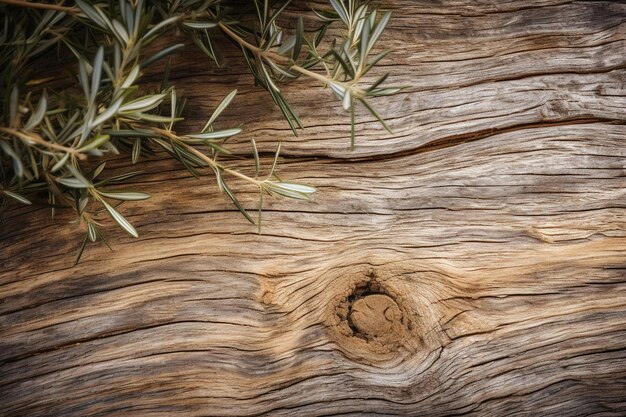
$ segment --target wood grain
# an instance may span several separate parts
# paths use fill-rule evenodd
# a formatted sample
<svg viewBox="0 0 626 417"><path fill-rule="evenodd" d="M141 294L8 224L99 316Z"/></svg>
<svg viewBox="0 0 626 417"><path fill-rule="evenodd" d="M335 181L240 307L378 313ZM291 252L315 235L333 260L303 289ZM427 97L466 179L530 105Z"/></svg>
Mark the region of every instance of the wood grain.
<svg viewBox="0 0 626 417"><path fill-rule="evenodd" d="M310 416L333 415L587 415L622 416L626 410L626 3L600 1L390 1L396 15L382 43L395 51L378 72L391 71L394 82L408 87L400 96L376 102L396 132L388 136L363 112L357 149L350 153L348 120L328 93L294 84L285 88L295 107L303 110L306 131L294 138L278 111L260 115L257 106L267 103L266 93L253 88L231 49L223 57L231 70L214 69L192 52L176 63L184 75L175 81L189 98L188 128L198 126L236 82L240 97L225 116L224 125L245 119L246 131L234 146L237 153L249 155L248 139L257 138L267 167L275 142L284 141L283 176L315 185L320 190L309 203L276 200L268 203L262 236L240 217L210 179L195 180L161 154L135 167L118 160L114 170L145 169L133 186L154 196L144 204L129 204L122 209L142 236L136 241L112 232L113 253L102 247L89 247L80 266L72 267L81 232L66 227L63 215L53 222L44 208L11 209L0 233L0 416L166 415L171 416L244 415ZM255 208L255 194L235 181L246 207ZM291 13L305 9L298 2Z"/></svg>

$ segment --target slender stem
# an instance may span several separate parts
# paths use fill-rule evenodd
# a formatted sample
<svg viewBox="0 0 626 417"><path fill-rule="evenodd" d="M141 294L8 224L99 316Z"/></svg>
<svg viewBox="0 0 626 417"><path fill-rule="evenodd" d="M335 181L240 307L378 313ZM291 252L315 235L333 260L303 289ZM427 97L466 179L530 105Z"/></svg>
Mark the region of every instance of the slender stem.
<svg viewBox="0 0 626 417"><path fill-rule="evenodd" d="M290 64L291 60L275 52L263 49L259 47L248 42L229 28L229 27L221 22L219 22L218 27L228 36L236 42L241 46L249 50L256 55L267 59L271 59L278 63L283 64Z"/></svg>
<svg viewBox="0 0 626 417"><path fill-rule="evenodd" d="M309 77L317 80L321 82L325 85L332 83L339 85L350 91L353 96L357 97L361 97L365 96L365 92L361 89L355 87L356 82L358 78L350 82L346 82L336 81L328 78L322 75L309 70L304 68L297 65L294 65L289 68Z"/></svg>
<svg viewBox="0 0 626 417"><path fill-rule="evenodd" d="M63 202L69 206L74 207L74 200L70 198L63 193L59 187L57 182L56 182L55 178L49 171L45 171L44 176L45 181L49 185L49 189L52 193L55 196L62 202Z"/></svg>
<svg viewBox="0 0 626 417"><path fill-rule="evenodd" d="M0 4L13 5L15 6L26 7L37 9L54 10L72 15L76 14L78 11L78 9L73 7L67 7L60 4L54 4L34 2L29 1L25 0L0 0Z"/></svg>
<svg viewBox="0 0 626 417"><path fill-rule="evenodd" d="M173 132L169 130L148 126L140 126L142 128L151 130L158 134L171 139L181 146L183 146L187 150L207 163L211 168L220 170L224 172L247 181L252 183L261 188L262 181L260 181L245 175L235 170L225 167L214 160L194 147L186 143L177 135Z"/></svg>
<svg viewBox="0 0 626 417"><path fill-rule="evenodd" d="M32 132L28 134L24 133L12 128L0 127L0 131L6 133L15 137L26 143L28 146L32 142L45 147L52 149L63 151L71 154L76 157L80 159L85 159L86 155L80 153L77 149L68 147L52 142L47 141L37 134Z"/></svg>
<svg viewBox="0 0 626 417"><path fill-rule="evenodd" d="M244 47L257 54L263 52L262 49L248 42L229 28L229 27L221 22L219 22L218 27L225 33L239 44L239 45Z"/></svg>
<svg viewBox="0 0 626 417"><path fill-rule="evenodd" d="M262 49L248 42L229 28L229 27L221 22L219 22L218 27L228 36L240 45L240 46L249 50L254 54L265 59L271 59L278 63L288 65L293 63L293 61L283 56L272 51ZM320 74L313 72L296 64L292 64L289 69L296 71L302 74L317 80L327 85L331 82L342 86L348 90L356 97L363 97L366 93L361 89L354 86L359 77L355 77L354 81L348 83L332 80ZM325 64L326 69L328 73L328 69Z"/></svg>
<svg viewBox="0 0 626 417"><path fill-rule="evenodd" d="M330 84L331 80L324 76L304 68L297 65L293 65L290 69L294 70L300 73L309 77L317 80L321 82L325 85ZM339 82L334 82L341 85L343 85L343 83Z"/></svg>
<svg viewBox="0 0 626 417"><path fill-rule="evenodd" d="M261 186L261 181L255 179L247 176L235 170L225 167L203 153L198 150L194 147L187 144L183 142L178 142L183 146L189 151L200 158L207 163L213 168L222 170L224 172L234 176L252 183L259 187Z"/></svg>

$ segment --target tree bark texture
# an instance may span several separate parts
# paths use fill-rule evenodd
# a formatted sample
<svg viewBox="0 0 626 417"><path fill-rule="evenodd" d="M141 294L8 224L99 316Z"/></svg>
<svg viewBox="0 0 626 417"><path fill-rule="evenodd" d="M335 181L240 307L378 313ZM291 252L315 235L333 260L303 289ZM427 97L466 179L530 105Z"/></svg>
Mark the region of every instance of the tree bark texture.
<svg viewBox="0 0 626 417"><path fill-rule="evenodd" d="M188 97L186 129L198 128L235 84L240 93L221 121L225 127L244 121L246 132L233 142L234 153L251 157L250 138L256 138L267 170L277 141L282 141L281 177L314 185L319 189L310 202L267 200L262 235L246 222L208 176L198 180L161 153L134 166L122 157L113 164L113 172L147 171L133 182L133 188L153 195L147 202L125 204L120 208L142 236L134 241L111 227L112 252L102 245L88 247L79 266L72 266L83 232L67 225L69 213L51 221L48 208L9 209L0 233L0 416L179 416L466 415L626 415L626 3L603 1L556 1L394 0L386 4L395 14L380 46L394 51L371 76L391 71L391 83L408 87L399 96L373 101L395 132L389 136L366 112L358 113L357 149L349 151L349 119L333 96L308 79L283 87L306 128L295 138L265 92L254 87L236 50L227 45L220 69L192 48L173 63L179 93ZM254 210L257 195L242 182L232 182L245 207ZM296 2L290 13L305 12L307 5ZM249 163L236 160L234 164L250 174ZM157 85L159 73L146 76Z"/></svg>

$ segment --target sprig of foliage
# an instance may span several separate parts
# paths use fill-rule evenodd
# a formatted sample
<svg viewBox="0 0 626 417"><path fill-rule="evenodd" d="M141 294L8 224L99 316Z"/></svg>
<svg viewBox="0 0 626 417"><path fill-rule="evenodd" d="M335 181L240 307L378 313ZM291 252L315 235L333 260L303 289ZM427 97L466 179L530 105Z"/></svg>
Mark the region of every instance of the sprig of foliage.
<svg viewBox="0 0 626 417"><path fill-rule="evenodd" d="M354 142L354 105L358 100L388 128L368 102L368 98L395 94L398 88L381 87L386 75L364 88L362 79L386 53L369 57L373 48L389 20L389 13L380 14L357 1L329 0L333 10L314 12L322 23L310 40L305 34L303 18L298 18L294 35L287 37L277 23L289 2L252 1L251 15L236 10L227 0L167 0L147 3L142 0L90 3L78 0L72 6L0 0L3 26L0 31L0 171L2 208L8 199L31 205L31 195L45 193L53 215L58 208L72 208L86 235L77 257L77 263L89 242L106 241L101 215L106 214L133 238L138 236L136 229L119 211L120 203L149 199L147 194L118 187L140 172L105 177L106 160L109 155L127 154L133 163L161 148L182 164L192 175L199 177L206 169L214 174L219 187L251 223L257 223L260 231L264 196L306 199L316 190L309 186L282 180L276 173L280 144L268 175L261 178L259 156L256 145L252 139L255 175L249 176L231 168L217 159L230 154L224 142L243 131L241 127L217 128L215 122L236 97L236 89L224 97L201 131L181 134L175 128L182 119L185 101L165 79L161 89L147 93L141 86L141 77L146 67L162 64L169 74L169 57L184 45L172 44L151 55L146 54L149 45L157 39L165 39L173 30L181 30L213 60L218 61L216 33L220 32L239 46L256 82L268 91L294 131L302 126L295 112L283 97L279 85L304 75L317 80L332 90L351 114L353 146ZM31 70L35 61L55 52L71 56L76 69L68 78L37 79ZM258 216L256 222L238 200L229 184L234 177L256 187L259 193ZM340 22L346 29L341 36L330 41L324 52L320 51L328 25ZM251 19L251 28L243 24ZM60 84L66 88L51 87Z"/></svg>
<svg viewBox="0 0 626 417"><path fill-rule="evenodd" d="M373 82L367 83L364 79L368 72L387 55L387 50L372 56L373 49L389 22L391 16L390 12L381 13L375 9L370 9L367 3L356 0L329 0L332 10L314 11L323 24L308 37L305 34L303 18L299 16L293 35L288 36L278 23L281 14L292 0L285 1L273 9L269 0L252 0L255 12L250 26L244 24L241 18L235 18L224 11L222 1L211 1L200 13L188 14L188 10L206 2L190 0L186 2L177 2L163 15L180 12L187 16L182 23L204 52L217 62L215 51L216 28L239 46L256 83L266 89L287 120L294 133L303 126L295 111L282 94L279 84L297 79L303 75L312 78L329 87L342 103L343 108L350 113L351 125L351 145L355 145L355 103L359 102L390 132L390 128L369 102L369 98L396 94L402 89L398 87L382 87L389 74L384 75ZM344 31L339 38L334 38L327 47L322 47L328 27L335 22L343 26Z"/></svg>

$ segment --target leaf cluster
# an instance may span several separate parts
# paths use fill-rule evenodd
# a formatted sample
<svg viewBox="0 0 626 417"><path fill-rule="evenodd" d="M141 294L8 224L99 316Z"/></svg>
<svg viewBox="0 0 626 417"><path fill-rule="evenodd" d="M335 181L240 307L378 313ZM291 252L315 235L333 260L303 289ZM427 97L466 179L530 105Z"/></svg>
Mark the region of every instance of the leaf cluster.
<svg viewBox="0 0 626 417"><path fill-rule="evenodd" d="M167 42L176 30L185 33L194 44L219 66L219 37L229 39L239 48L255 82L269 93L295 133L303 125L281 90L281 85L304 76L315 79L335 94L351 117L353 146L355 135L355 103L360 102L388 129L384 121L368 102L369 98L395 94L399 88L382 86L387 76L366 84L363 77L387 54L382 52L372 56L373 48L389 21L389 12L382 13L357 0L329 0L331 8L312 12L317 28L305 30L304 18L299 16L290 35L278 25L290 1L253 0L248 9L228 0L183 0L96 2L77 0L70 5L11 1L9 6L0 0L1 19L0 40L0 212L9 199L31 205L32 196L43 195L53 214L59 208L72 209L85 236L77 258L77 262L88 242L106 241L102 217L106 214L131 236L138 237L137 229L119 212L121 203L148 199L149 195L125 188L123 184L141 172L130 172L115 176L106 176L107 157L120 154L128 155L133 164L162 148L196 177L212 172L219 187L249 221L260 226L264 195L306 200L314 191L314 187L282 180L276 172L280 148L278 144L269 174L261 176L259 153L255 141L251 142L255 174L251 177L229 167L222 160L230 154L226 142L243 131L240 126L218 128L214 125L236 97L236 89L224 97L200 131L182 134L175 130L184 113L185 100L169 82L170 57L185 45L171 42L154 54L149 46L157 39ZM71 57L67 65L74 70L63 88L56 89L58 78L38 79L31 69L37 61L54 55ZM229 184L235 178L252 184L259 192L258 215L256 221L240 203ZM160 90L147 92L140 84L146 67L161 65L165 76ZM328 36L331 24L341 27L340 35Z"/></svg>

